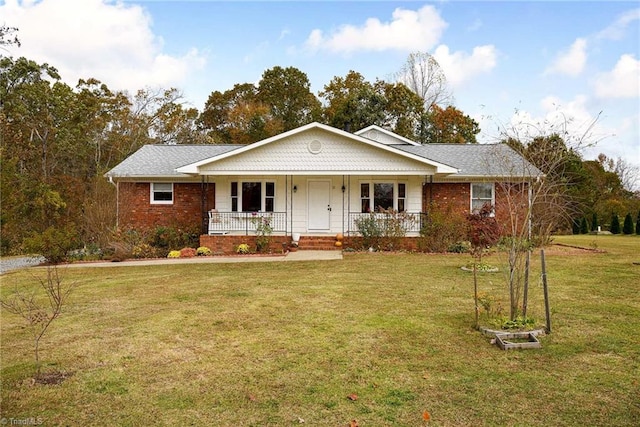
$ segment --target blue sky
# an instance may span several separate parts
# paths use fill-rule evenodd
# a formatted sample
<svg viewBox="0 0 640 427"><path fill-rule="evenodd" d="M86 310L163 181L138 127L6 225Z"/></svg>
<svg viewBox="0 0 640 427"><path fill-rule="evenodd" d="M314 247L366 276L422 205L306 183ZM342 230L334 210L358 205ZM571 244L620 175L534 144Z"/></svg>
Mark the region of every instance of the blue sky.
<svg viewBox="0 0 640 427"><path fill-rule="evenodd" d="M582 141L584 158L591 159L601 152L640 167L640 7L638 2L529 2L483 1L405 2L367 1L284 2L206 1L0 0L0 22L20 29L21 48L12 47L9 54L55 65L69 84L75 85L78 78L96 77L112 88L133 91L145 87L181 88L187 102L201 110L210 92L230 89L235 83L258 82L264 71L275 66L295 66L307 74L316 93L334 77L355 69L369 80L387 79L402 67L409 53L418 51L432 53L446 73L458 107L481 123L481 141L495 141L501 130L512 129L525 137L537 128L566 127L573 145L586 132Z"/></svg>

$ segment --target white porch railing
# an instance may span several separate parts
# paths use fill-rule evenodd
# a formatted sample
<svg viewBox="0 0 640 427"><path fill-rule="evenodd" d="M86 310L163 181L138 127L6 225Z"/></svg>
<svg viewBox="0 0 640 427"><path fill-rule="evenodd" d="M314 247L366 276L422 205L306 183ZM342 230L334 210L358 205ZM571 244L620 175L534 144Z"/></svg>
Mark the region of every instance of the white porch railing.
<svg viewBox="0 0 640 427"><path fill-rule="evenodd" d="M286 232L287 215L286 212L219 212L214 210L208 212L208 234L211 235L243 232L248 235L255 234L257 227L267 222L274 232Z"/></svg>
<svg viewBox="0 0 640 427"><path fill-rule="evenodd" d="M419 232L427 218L427 214L422 212L380 212L370 213L350 212L349 216L347 232L352 235L362 234L360 230L364 227L372 228L375 227L381 230L388 230L395 227L406 232Z"/></svg>

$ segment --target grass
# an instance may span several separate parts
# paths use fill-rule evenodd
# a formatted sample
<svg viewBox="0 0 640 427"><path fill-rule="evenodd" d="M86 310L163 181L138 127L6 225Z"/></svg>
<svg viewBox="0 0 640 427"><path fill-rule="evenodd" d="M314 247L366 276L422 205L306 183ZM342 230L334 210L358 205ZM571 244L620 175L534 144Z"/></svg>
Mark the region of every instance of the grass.
<svg viewBox="0 0 640 427"><path fill-rule="evenodd" d="M554 332L541 338L542 349L502 351L473 329L473 288L471 275L459 268L469 262L469 255L377 254L348 254L343 261L291 263L209 264L64 270L64 280L78 283L67 308L41 343L44 370L63 370L74 374L58 385L32 384L33 366L30 343L18 317L1 314L2 397L0 419L38 418L46 425L180 425L254 426L309 425L345 426L355 418L361 426L424 426L423 411L429 411L432 425L446 426L483 425L638 425L640 421L640 339L640 264L640 238L617 236L565 236L554 241L598 248L606 252L548 251L547 262ZM480 290L493 296L493 303L508 306L502 273L480 275ZM529 313L544 321L538 254L534 258ZM1 291L4 298L14 286L30 286L41 271L32 269L3 275ZM486 260L505 271L497 254Z"/></svg>

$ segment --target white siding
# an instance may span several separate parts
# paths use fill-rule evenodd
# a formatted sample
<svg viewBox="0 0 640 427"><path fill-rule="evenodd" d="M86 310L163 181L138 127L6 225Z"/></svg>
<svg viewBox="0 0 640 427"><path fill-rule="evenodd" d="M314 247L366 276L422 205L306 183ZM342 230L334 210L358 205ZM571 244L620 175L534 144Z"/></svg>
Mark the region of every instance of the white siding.
<svg viewBox="0 0 640 427"><path fill-rule="evenodd" d="M347 173L410 174L424 175L435 173L436 168L416 160L404 157L399 153L392 153L319 129L313 129L251 150L216 161L208 165L203 165L200 174L223 174L244 172L248 174L262 170L294 174L331 175Z"/></svg>

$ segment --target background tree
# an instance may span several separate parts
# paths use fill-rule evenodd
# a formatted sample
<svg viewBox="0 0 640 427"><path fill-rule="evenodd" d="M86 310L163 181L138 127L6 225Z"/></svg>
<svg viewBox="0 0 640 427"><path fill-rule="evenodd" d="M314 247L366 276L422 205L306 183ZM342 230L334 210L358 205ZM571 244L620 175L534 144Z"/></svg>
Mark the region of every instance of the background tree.
<svg viewBox="0 0 640 427"><path fill-rule="evenodd" d="M593 212L592 216L591 227L591 231L598 231L599 222L598 221L598 216L596 212Z"/></svg>
<svg viewBox="0 0 640 427"><path fill-rule="evenodd" d="M583 216L581 221L580 228L580 234L588 234L589 230L588 224L586 218L584 217Z"/></svg>
<svg viewBox="0 0 640 427"><path fill-rule="evenodd" d="M345 77L334 77L318 95L324 100L325 106L323 113L323 122L337 128L353 132L373 124L383 125L385 121L385 114L386 100L383 93L378 92L371 83L367 82L361 74L351 70Z"/></svg>
<svg viewBox="0 0 640 427"><path fill-rule="evenodd" d="M16 33L18 32L18 28L14 27L9 27L3 24L4 25L0 25L0 58L2 57L1 52L2 50L6 50L4 46L14 45L19 47L21 44L18 37Z"/></svg>
<svg viewBox="0 0 640 427"><path fill-rule="evenodd" d="M230 144L234 143L245 144L257 141L264 138L278 134L284 128L281 120L273 116L269 107L258 100L258 90L256 86L249 83L244 84L237 84L231 89L224 92L215 91L210 95L198 120L199 126L209 137L214 143Z"/></svg>
<svg viewBox="0 0 640 427"><path fill-rule="evenodd" d="M638 216L637 214L636 220L635 231L637 235L640 235L640 211L638 211Z"/></svg>
<svg viewBox="0 0 640 427"><path fill-rule="evenodd" d="M430 113L433 106L446 106L452 103L453 96L444 73L436 59L428 53L424 52L416 52L410 54L401 69L394 75L395 81L404 85L420 97L423 103L425 113Z"/></svg>
<svg viewBox="0 0 640 427"><path fill-rule="evenodd" d="M610 232L613 234L620 234L621 230L620 229L620 224L618 215L615 213L613 213L611 219Z"/></svg>
<svg viewBox="0 0 640 427"><path fill-rule="evenodd" d="M287 131L312 122L319 119L321 111L321 104L310 89L310 83L306 74L294 67L284 68L277 66L264 72L257 88L257 101L268 108L271 115L282 123L282 131Z"/></svg>
<svg viewBox="0 0 640 427"><path fill-rule="evenodd" d="M423 115L418 134L418 141L423 144L430 143L477 143L476 136L480 131L478 123L460 110L453 106L449 106L444 109L437 105L433 105L427 113Z"/></svg>
<svg viewBox="0 0 640 427"><path fill-rule="evenodd" d="M625 217L622 230L623 234L628 235L629 235L633 234L634 230L633 220L631 215L632 214L628 213Z"/></svg>

